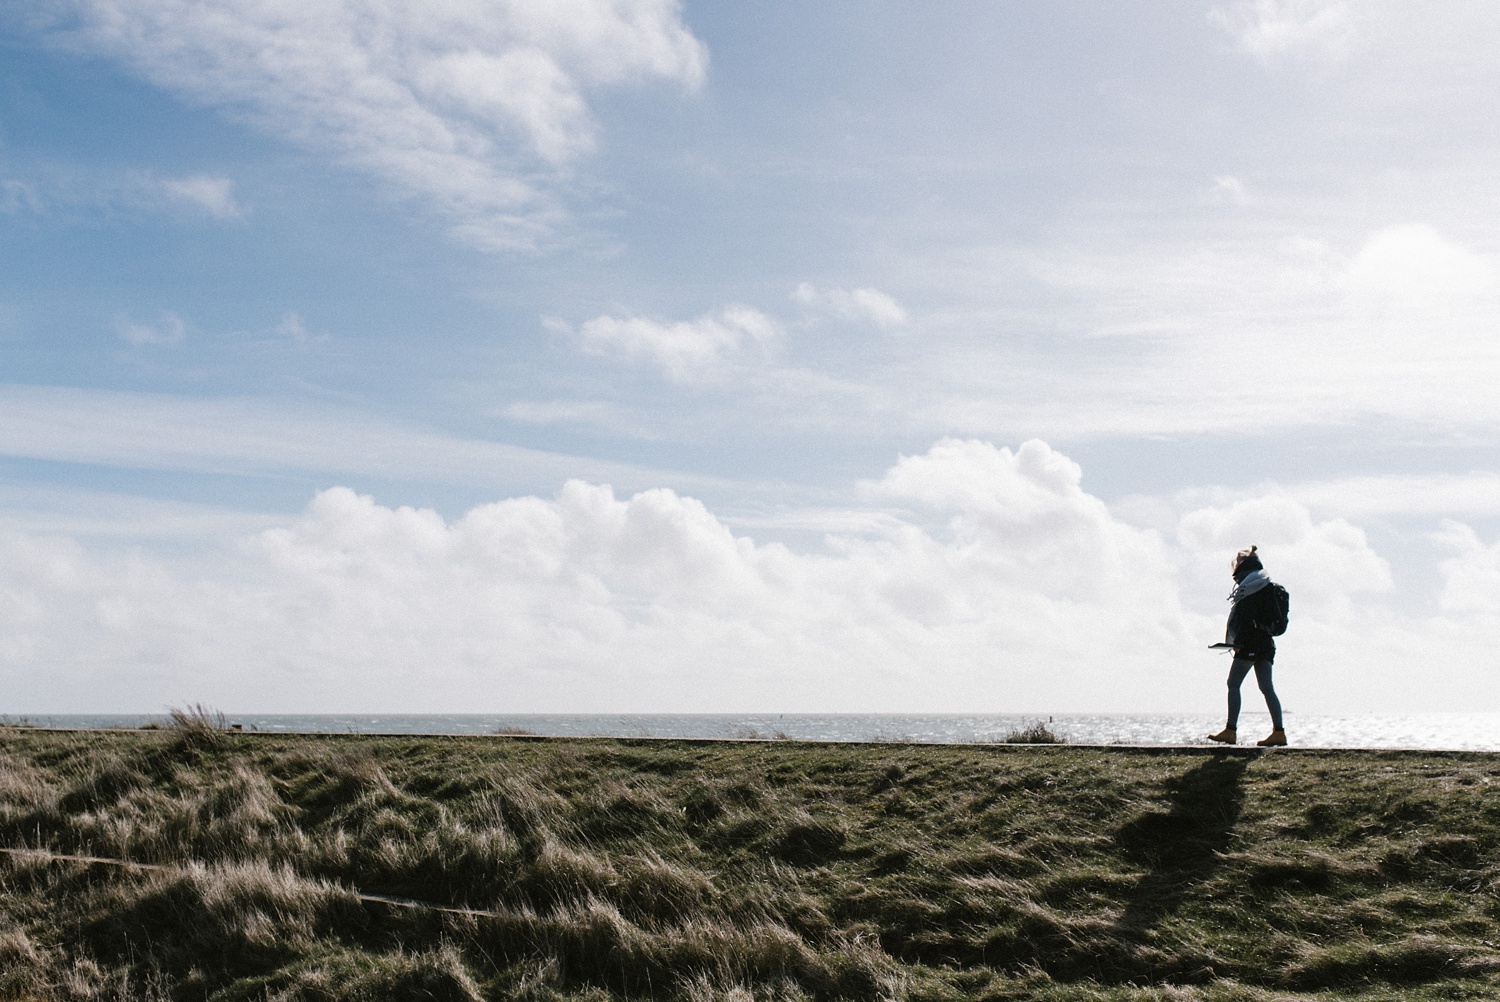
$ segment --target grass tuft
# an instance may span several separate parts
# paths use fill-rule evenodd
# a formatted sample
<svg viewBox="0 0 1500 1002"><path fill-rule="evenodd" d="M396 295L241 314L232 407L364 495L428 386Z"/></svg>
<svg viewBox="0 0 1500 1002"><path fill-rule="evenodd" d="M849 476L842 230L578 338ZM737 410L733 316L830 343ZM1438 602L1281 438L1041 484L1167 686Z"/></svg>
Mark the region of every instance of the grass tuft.
<svg viewBox="0 0 1500 1002"><path fill-rule="evenodd" d="M1047 724L1037 721L1025 727L1009 731L1003 739L1003 743L1012 744L1058 744L1067 743L1065 739L1053 732Z"/></svg>
<svg viewBox="0 0 1500 1002"><path fill-rule="evenodd" d="M223 713L198 703L185 708L169 707L170 722L167 728L175 734L179 748L215 750L222 748L230 732L227 720Z"/></svg>
<svg viewBox="0 0 1500 1002"><path fill-rule="evenodd" d="M768 734L755 728L747 727L738 730L732 735L733 739L747 741L789 741L794 740L787 732L778 729Z"/></svg>

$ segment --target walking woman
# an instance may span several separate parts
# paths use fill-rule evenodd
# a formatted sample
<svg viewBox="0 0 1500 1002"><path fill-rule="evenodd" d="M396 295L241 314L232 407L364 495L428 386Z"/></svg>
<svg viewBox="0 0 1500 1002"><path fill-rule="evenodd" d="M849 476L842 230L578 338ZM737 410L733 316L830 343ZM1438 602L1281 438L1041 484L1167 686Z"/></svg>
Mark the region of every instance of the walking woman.
<svg viewBox="0 0 1500 1002"><path fill-rule="evenodd" d="M1259 746L1284 746L1288 742L1283 728L1282 709L1272 683L1272 669L1276 651L1274 639L1268 627L1279 632L1285 626L1272 626L1281 615L1276 594L1280 589L1272 584L1253 546L1236 554L1231 566L1236 586L1228 599L1233 603L1227 622L1225 645L1234 648L1234 657L1228 677L1228 715L1226 727L1220 733L1209 735L1210 740L1226 744L1237 743L1237 722L1241 707L1240 686L1252 668L1270 713L1273 730L1269 736L1257 742Z"/></svg>

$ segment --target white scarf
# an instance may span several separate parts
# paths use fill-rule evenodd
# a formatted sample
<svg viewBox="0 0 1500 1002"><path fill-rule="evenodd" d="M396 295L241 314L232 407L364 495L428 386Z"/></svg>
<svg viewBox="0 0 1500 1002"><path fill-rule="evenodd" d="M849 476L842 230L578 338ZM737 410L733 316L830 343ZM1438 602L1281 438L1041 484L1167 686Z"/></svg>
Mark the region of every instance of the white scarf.
<svg viewBox="0 0 1500 1002"><path fill-rule="evenodd" d="M1238 583L1228 598L1231 603L1236 602L1260 590L1272 582L1263 569L1257 569L1249 574Z"/></svg>

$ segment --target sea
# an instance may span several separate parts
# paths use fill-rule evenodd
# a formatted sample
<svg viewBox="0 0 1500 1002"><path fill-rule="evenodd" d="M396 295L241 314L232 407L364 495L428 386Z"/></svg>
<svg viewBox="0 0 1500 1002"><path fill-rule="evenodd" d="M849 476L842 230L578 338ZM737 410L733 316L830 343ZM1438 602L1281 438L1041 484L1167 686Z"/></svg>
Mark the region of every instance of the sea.
<svg viewBox="0 0 1500 1002"><path fill-rule="evenodd" d="M1180 714L382 714L281 715L225 713L224 722L250 732L301 733L523 735L544 736L929 743L997 743L1039 723L1070 745L1157 746L1209 745L1205 735L1222 727L1221 716ZM1500 713L1429 713L1419 714L1314 715L1287 714L1285 725L1291 744L1299 747L1500 751ZM167 714L38 714L0 716L0 724L58 728L135 728L168 722ZM1241 742L1248 744L1270 732L1269 717L1263 713L1246 712L1240 719Z"/></svg>

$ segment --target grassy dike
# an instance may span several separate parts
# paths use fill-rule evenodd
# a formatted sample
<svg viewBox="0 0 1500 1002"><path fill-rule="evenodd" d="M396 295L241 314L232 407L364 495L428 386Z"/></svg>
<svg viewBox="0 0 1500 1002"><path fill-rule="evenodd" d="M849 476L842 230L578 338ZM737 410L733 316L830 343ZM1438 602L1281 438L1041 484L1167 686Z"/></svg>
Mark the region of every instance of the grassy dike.
<svg viewBox="0 0 1500 1002"><path fill-rule="evenodd" d="M247 735L190 726L159 732L52 732L0 728L0 845L164 864L152 870L11 854L0 857L0 999L870 999L1215 1000L1500 998L1500 756L1481 754L1177 750L568 739ZM472 908L466 915L359 898L361 892Z"/></svg>

